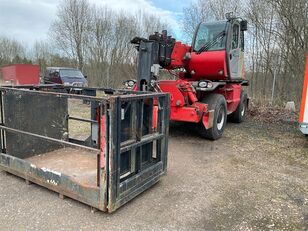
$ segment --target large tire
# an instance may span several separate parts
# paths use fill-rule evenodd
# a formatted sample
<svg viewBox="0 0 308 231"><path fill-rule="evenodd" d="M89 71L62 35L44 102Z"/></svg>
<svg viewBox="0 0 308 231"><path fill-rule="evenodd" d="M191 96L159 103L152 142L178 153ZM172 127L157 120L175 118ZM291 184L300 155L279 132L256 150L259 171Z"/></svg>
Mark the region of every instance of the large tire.
<svg viewBox="0 0 308 231"><path fill-rule="evenodd" d="M204 126L202 122L201 121L198 125L198 131L201 137L212 140L216 140L220 138L222 135L226 124L227 118L227 107L225 97L219 94L211 94L205 97L202 101L203 103L208 104L208 109L210 110L214 110L213 126L207 130Z"/></svg>
<svg viewBox="0 0 308 231"><path fill-rule="evenodd" d="M247 108L247 93L246 93L242 91L241 94L240 102L237 108L233 113L228 116L228 121L235 123L240 123L244 121L245 119L246 112Z"/></svg>

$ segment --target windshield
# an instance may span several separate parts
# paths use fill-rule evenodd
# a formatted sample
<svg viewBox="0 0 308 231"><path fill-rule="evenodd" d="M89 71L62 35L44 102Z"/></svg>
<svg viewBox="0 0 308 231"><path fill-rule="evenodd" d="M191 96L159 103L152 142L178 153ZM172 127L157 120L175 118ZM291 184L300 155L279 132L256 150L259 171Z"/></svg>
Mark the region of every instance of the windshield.
<svg viewBox="0 0 308 231"><path fill-rule="evenodd" d="M80 70L76 69L61 69L60 72L60 76L62 77L77 78L84 78L84 77Z"/></svg>
<svg viewBox="0 0 308 231"><path fill-rule="evenodd" d="M224 21L222 22L208 23L204 23L200 24L195 40L194 47L194 51L198 51L202 50L206 48L204 51L216 50L220 50L225 49L226 39L225 33L224 33L226 29L226 22Z"/></svg>

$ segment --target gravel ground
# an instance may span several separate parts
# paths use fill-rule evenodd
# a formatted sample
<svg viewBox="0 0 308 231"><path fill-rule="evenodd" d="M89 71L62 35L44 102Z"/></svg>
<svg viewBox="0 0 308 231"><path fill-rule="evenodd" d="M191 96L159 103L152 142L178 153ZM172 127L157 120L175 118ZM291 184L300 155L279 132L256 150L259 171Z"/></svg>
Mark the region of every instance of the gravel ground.
<svg viewBox="0 0 308 231"><path fill-rule="evenodd" d="M296 125L279 123L264 123L250 120L241 124L228 124L223 138L214 142L203 140L187 125L179 124L173 124L170 129L168 174L158 183L148 191L143 193L113 214L105 214L101 212L91 213L89 207L70 199L61 200L56 193L35 185L26 185L24 180L0 171L0 230L177 230L308 230L308 140L297 130Z"/></svg>

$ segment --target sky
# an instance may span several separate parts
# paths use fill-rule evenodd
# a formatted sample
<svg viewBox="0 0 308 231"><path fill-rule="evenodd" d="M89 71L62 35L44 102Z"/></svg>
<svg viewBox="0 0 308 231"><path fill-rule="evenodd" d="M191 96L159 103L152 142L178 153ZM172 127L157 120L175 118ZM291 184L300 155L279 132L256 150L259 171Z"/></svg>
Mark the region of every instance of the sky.
<svg viewBox="0 0 308 231"><path fill-rule="evenodd" d="M0 34L18 40L24 45L29 47L33 45L35 41L45 40L51 24L56 18L57 6L61 0L0 0ZM131 12L141 9L153 14L153 13L158 15L172 27L176 38L180 38L180 21L182 14L183 7L189 6L191 0L89 0L89 2L98 5L106 5L111 8L117 10L128 10Z"/></svg>

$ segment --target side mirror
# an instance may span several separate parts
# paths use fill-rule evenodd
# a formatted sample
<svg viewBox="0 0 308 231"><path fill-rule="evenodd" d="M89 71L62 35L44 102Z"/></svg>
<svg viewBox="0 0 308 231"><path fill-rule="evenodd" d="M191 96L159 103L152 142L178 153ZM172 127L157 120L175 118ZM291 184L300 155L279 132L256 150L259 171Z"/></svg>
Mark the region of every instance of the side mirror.
<svg viewBox="0 0 308 231"><path fill-rule="evenodd" d="M84 78L87 79L87 76L85 74Z"/></svg>
<svg viewBox="0 0 308 231"><path fill-rule="evenodd" d="M241 23L240 27L241 25L241 31L247 31L248 28L248 24L247 20L242 20L244 21L241 21L240 25Z"/></svg>

